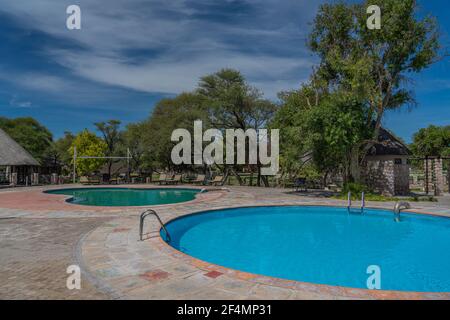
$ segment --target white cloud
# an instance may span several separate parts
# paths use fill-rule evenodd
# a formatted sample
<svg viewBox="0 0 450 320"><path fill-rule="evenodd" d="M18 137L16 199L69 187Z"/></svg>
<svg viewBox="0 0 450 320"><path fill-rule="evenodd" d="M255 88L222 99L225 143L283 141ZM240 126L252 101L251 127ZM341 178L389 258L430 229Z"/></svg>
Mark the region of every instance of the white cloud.
<svg viewBox="0 0 450 320"><path fill-rule="evenodd" d="M273 0L246 0L255 9L253 20L248 22L245 17L234 24L208 19L197 18L197 14L204 14L201 4L210 5L211 1L193 1L181 0L127 0L113 0L105 1L82 0L78 1L82 11L82 31L70 31L65 28L66 8L72 1L35 0L25 3L15 0L5 0L0 9L15 17L30 28L36 28L50 35L77 43L86 49L81 51L49 47L44 48L49 58L70 70L75 75L98 82L146 92L178 93L194 88L200 76L228 67L241 70L251 83L263 89L267 97L274 98L278 91L298 87L311 71L312 59L304 53L304 44L297 40L306 34L305 25L318 4L304 0L289 0L283 3ZM26 73L23 77L25 86L56 92L64 90L64 81L50 75L38 82ZM154 51L158 54L138 58L128 52L139 49ZM271 45L280 51L289 51L291 55L259 51L264 44ZM277 18L282 20L274 27L266 27L269 23L273 25ZM248 43L233 43L235 39L243 40L248 39ZM230 7L236 2L228 1Z"/></svg>
<svg viewBox="0 0 450 320"><path fill-rule="evenodd" d="M13 98L9 101L10 106L17 108L31 108L32 106L32 102L30 101L21 101L17 99L17 96L13 96Z"/></svg>

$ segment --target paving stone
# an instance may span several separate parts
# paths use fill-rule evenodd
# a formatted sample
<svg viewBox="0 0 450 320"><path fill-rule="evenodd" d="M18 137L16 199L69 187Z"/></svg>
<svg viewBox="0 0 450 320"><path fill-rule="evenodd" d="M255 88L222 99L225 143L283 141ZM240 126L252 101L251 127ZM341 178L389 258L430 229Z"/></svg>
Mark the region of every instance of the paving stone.
<svg viewBox="0 0 450 320"><path fill-rule="evenodd" d="M314 285L274 279L231 270L191 258L171 248L160 239L158 231L160 227L157 222L150 219L146 222L146 230L150 232L148 241L139 241L138 231L139 215L142 209L130 208L108 208L78 207L42 193L42 188L25 188L18 191L0 191L0 299L199 299L333 299L376 298L376 293L363 295L357 290L353 291L332 287L326 290ZM258 205L346 205L344 201L307 196L281 189L265 188L233 187L230 192L201 194L203 198L189 203L158 206L157 210L164 222L179 216L205 210ZM67 265L79 263L83 266L82 290L70 290L66 289ZM448 202L434 203L414 203L414 209L450 216ZM404 296L414 299L419 297L437 299L444 298L441 294L410 295ZM371 207L392 208L394 203L368 203ZM400 298L389 292L378 298Z"/></svg>

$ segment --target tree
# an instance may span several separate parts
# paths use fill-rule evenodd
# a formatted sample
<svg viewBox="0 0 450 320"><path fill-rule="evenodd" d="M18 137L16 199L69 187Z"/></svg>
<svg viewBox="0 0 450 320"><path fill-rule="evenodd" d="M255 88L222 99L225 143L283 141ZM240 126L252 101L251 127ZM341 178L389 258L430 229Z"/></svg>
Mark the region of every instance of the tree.
<svg viewBox="0 0 450 320"><path fill-rule="evenodd" d="M107 122L103 122L95 123L97 130L101 132L104 141L107 147L106 153L105 154L107 157L111 157L115 155L116 149L120 141L120 134L119 127L121 122L117 120L110 120ZM112 164L114 163L114 159L108 158L106 162L108 166L108 174L110 177L111 173Z"/></svg>
<svg viewBox="0 0 450 320"><path fill-rule="evenodd" d="M144 144L143 164L145 167L153 169L158 168L176 169L171 160L171 151L175 144L171 140L172 132L176 129L183 128L193 132L193 125L195 120L202 120L204 128L209 127L207 111L205 107L205 99L196 93L183 93L174 98L163 99L157 104L148 120L141 124L142 130L142 140ZM179 165L178 170L184 167Z"/></svg>
<svg viewBox="0 0 450 320"><path fill-rule="evenodd" d="M351 5L342 3L322 5L315 19L312 33L309 38L309 46L321 59L319 66L315 72L315 76L326 82L327 91L343 90L350 93L364 101L368 109L366 120L366 126L375 128L371 143L363 143L362 158L376 140L386 110L395 109L407 104L414 104L414 98L412 93L405 84L408 74L420 72L436 61L439 53L439 37L435 19L429 16L423 19L417 18L417 4L415 0L381 0L376 3L382 8L382 24L380 30L369 30L366 25L367 19L366 9L372 3L368 1L358 4Z"/></svg>
<svg viewBox="0 0 450 320"><path fill-rule="evenodd" d="M75 137L71 132L65 132L64 136L53 142L47 150L45 154L45 161L50 165L48 166L56 167L60 166L65 173L70 172L70 164L72 160L73 155L69 151Z"/></svg>
<svg viewBox="0 0 450 320"><path fill-rule="evenodd" d="M125 154L129 149L131 157L131 163L130 163L132 170L139 171L145 168L145 158L149 151L150 151L149 147L146 143L145 139L147 132L147 122L143 121L144 122L132 123L127 125L125 129L121 134L120 143L118 147L118 152Z"/></svg>
<svg viewBox="0 0 450 320"><path fill-rule="evenodd" d="M70 154L74 154L74 149L76 146L77 156L91 156L100 157L104 156L108 151L108 147L104 141L98 137L93 133L85 129L75 137L70 148ZM78 175L86 175L91 173L99 169L106 162L102 159L83 159L77 158L76 165ZM73 165L73 159L72 162Z"/></svg>
<svg viewBox="0 0 450 320"><path fill-rule="evenodd" d="M275 128L283 128L280 132L280 163L282 175L296 176L302 171L308 159L310 159L313 152L308 144L306 139L309 135L307 124L309 114L312 109L318 107L323 98L327 97L327 93L321 90L314 78L307 83L303 84L299 90L279 93L279 99L283 102L271 121L270 127Z"/></svg>
<svg viewBox="0 0 450 320"><path fill-rule="evenodd" d="M245 131L250 128L257 130L263 128L269 121L275 113L277 106L268 100L263 99L261 92L247 83L244 77L239 71L231 69L223 69L215 73L202 77L198 86L197 92L207 100L209 118L212 127L223 130L228 129L241 129ZM258 175L257 180L258 187L261 182L261 165L258 157L257 166ZM238 174L236 174L241 185L243 183ZM268 184L267 179L263 178L265 184Z"/></svg>
<svg viewBox="0 0 450 320"><path fill-rule="evenodd" d="M413 137L413 142L411 146L414 155L422 157L429 156L450 156L450 126L436 126L432 125L428 127L420 129Z"/></svg>
<svg viewBox="0 0 450 320"><path fill-rule="evenodd" d="M0 117L0 127L36 159L42 163L45 159L47 150L50 148L53 138L51 133L45 126L41 125L38 121L31 117L11 119Z"/></svg>
<svg viewBox="0 0 450 320"><path fill-rule="evenodd" d="M351 96L347 96L338 94L333 94L321 102L318 106L310 111L306 120L305 131L309 133L304 138L308 149L312 151L312 158L317 168L324 173L324 180L326 180L326 175L337 167L341 167L345 183L349 182L353 176L352 169L352 159L355 152L355 146L357 146L363 141L369 139L372 133L372 129L367 127L365 122L366 118L365 110L360 101Z"/></svg>

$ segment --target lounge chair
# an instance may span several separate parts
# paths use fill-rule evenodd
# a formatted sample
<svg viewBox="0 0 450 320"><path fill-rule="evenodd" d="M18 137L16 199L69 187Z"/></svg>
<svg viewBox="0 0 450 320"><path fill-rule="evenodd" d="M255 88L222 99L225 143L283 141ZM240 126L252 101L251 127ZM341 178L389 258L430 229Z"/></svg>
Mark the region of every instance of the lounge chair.
<svg viewBox="0 0 450 320"><path fill-rule="evenodd" d="M182 175L175 175L173 179L170 179L166 180L166 184L176 184L181 183L182 177Z"/></svg>
<svg viewBox="0 0 450 320"><path fill-rule="evenodd" d="M92 184L99 185L101 182L100 178L96 177L90 177L88 178L89 184Z"/></svg>
<svg viewBox="0 0 450 320"><path fill-rule="evenodd" d="M302 191L307 192L307 183L306 178L297 178L294 182L293 187L294 187L296 192Z"/></svg>
<svg viewBox="0 0 450 320"><path fill-rule="evenodd" d="M192 181L193 184L204 184L205 180L205 175L201 174L197 176L195 180Z"/></svg>
<svg viewBox="0 0 450 320"><path fill-rule="evenodd" d="M165 174L160 174L159 179L158 181L161 186L163 183L165 184L167 180L167 175Z"/></svg>
<svg viewBox="0 0 450 320"><path fill-rule="evenodd" d="M134 172L134 173L130 173L131 183L134 184L142 182L142 176L141 178L140 174Z"/></svg>
<svg viewBox="0 0 450 320"><path fill-rule="evenodd" d="M90 184L89 179L87 176L81 176L79 182L84 185L86 185Z"/></svg>
<svg viewBox="0 0 450 320"><path fill-rule="evenodd" d="M223 183L224 177L219 175L220 176L216 176L213 180L210 181L211 185L216 186L220 184L221 186Z"/></svg>

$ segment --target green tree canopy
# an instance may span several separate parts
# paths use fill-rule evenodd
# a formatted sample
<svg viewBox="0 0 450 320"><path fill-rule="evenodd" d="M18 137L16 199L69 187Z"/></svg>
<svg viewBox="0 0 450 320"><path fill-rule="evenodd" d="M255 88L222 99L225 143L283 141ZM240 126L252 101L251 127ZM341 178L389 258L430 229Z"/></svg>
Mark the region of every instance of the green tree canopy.
<svg viewBox="0 0 450 320"><path fill-rule="evenodd" d="M381 30L368 30L367 21L369 16L366 12L368 6L374 4L369 1L353 4L342 2L322 5L314 21L313 28L308 41L309 47L320 59L318 66L314 69L310 81L302 86L299 90L280 94L282 105L271 126L283 128L281 139L281 164L288 168L295 168L305 153L314 153L317 167L324 170L335 161L334 167L342 167L348 180L359 178L359 164L364 158L367 151L378 139L378 132L386 110L394 109L414 102L413 95L406 81L408 75L422 71L435 61L439 54L439 38L435 19L431 17L418 18L416 0L381 0L376 3L382 10ZM352 145L352 170L348 171L348 148ZM367 133L371 133L371 137L367 137Z"/></svg>
<svg viewBox="0 0 450 320"><path fill-rule="evenodd" d="M42 163L46 159L46 154L52 143L53 137L50 131L36 120L30 117L11 119L0 117L0 127L25 149L36 159Z"/></svg>
<svg viewBox="0 0 450 320"><path fill-rule="evenodd" d="M372 132L371 128L366 126L366 111L360 102L353 97L338 94L334 94L325 99L315 108L311 109L306 120L305 130L309 133L304 138L306 142L306 147L312 151L312 157L316 166L321 172L328 173L340 167L344 174L344 178L348 181L351 174L351 168L353 157L357 153L357 149L361 142L370 139Z"/></svg>
<svg viewBox="0 0 450 320"><path fill-rule="evenodd" d="M117 149L119 153L124 154L129 150L131 155L131 163L130 163L132 171L138 171L151 169L151 166L147 165L151 162L150 158L151 154L150 153L151 147L147 143L146 139L150 135L148 131L148 121L139 122L128 124L123 132L121 132L121 136L120 143Z"/></svg>
<svg viewBox="0 0 450 320"><path fill-rule="evenodd" d="M434 62L438 56L439 46L439 38L436 20L430 16L419 20L417 12L417 2L413 0L382 0L375 2L382 10L381 30L371 30L367 28L367 7L375 3L368 0L358 4L347 4L343 3L322 5L315 19L313 29L309 39L309 47L322 59L316 74L322 79L326 80L329 90L347 90L365 100L369 107L367 122L368 126L375 122L375 130L379 129L386 110L397 108L414 101L412 93L405 85L405 80L408 74L420 72Z"/></svg>
<svg viewBox="0 0 450 320"><path fill-rule="evenodd" d="M269 100L264 99L261 92L248 84L244 77L238 70L228 69L222 69L215 73L202 77L199 83L197 91L201 96L205 98L208 108L209 119L211 126L220 130L231 129L243 129L241 130L253 129L257 130L265 127L270 121L277 110L277 106ZM257 184L260 185L262 178L267 185L267 179L261 177L261 167L258 159L257 169L258 173ZM243 182L237 174L238 182ZM239 166L231 166L236 169Z"/></svg>
<svg viewBox="0 0 450 320"><path fill-rule="evenodd" d="M417 133L414 134L413 141L411 148L414 154L421 157L428 156L450 156L450 126L436 126L432 125L428 127L420 129Z"/></svg>
<svg viewBox="0 0 450 320"><path fill-rule="evenodd" d="M45 158L48 165L56 167L61 166L64 172L67 173L71 170L69 167L72 160L73 156L69 151L75 137L71 132L65 132L63 137L60 138L53 142L47 150L45 154Z"/></svg>
<svg viewBox="0 0 450 320"><path fill-rule="evenodd" d="M106 122L95 123L96 128L100 132L107 147L106 151L105 156L111 157L116 155L117 149L120 143L121 136L120 131L120 126L121 122L118 120L110 120ZM108 166L108 174L111 175L111 167L115 160L110 158L105 160Z"/></svg>
<svg viewBox="0 0 450 320"><path fill-rule="evenodd" d="M74 139L70 148L70 154L74 154L74 148L76 146L77 156L96 156L100 157L105 156L108 149L108 147L104 141L93 133L85 129L77 135ZM77 158L76 166L78 175L86 175L94 172L100 169L100 167L106 162L102 159L83 159ZM73 165L73 159L72 162Z"/></svg>
<svg viewBox="0 0 450 320"><path fill-rule="evenodd" d="M193 125L195 120L203 120L204 128L208 128L208 121L207 112L205 108L204 98L194 93L183 93L174 98L161 99L157 104L148 120L138 126L142 132L142 141L145 145L143 154L144 164L147 168L163 168L174 169L171 159L171 151L175 143L170 142L172 133L175 129L183 128L193 132ZM132 127L127 129L136 129Z"/></svg>
<svg viewBox="0 0 450 320"><path fill-rule="evenodd" d="M258 90L247 83L244 77L238 70L230 69L222 69L215 73L202 77L199 83L197 91L200 95L204 97L208 106L209 119L212 127L219 129L225 129L229 128L246 130L250 128L258 129L265 125L271 118L276 110L276 105L262 98L262 93Z"/></svg>

